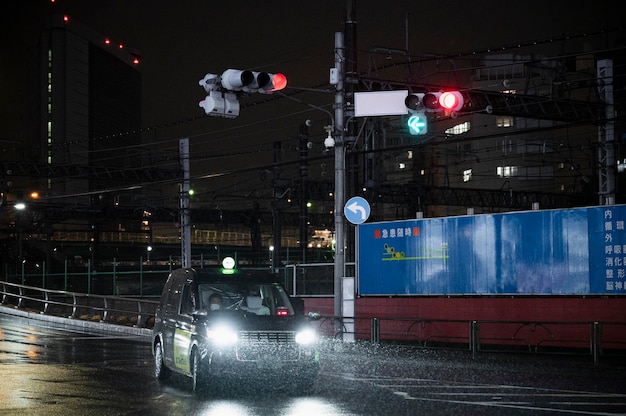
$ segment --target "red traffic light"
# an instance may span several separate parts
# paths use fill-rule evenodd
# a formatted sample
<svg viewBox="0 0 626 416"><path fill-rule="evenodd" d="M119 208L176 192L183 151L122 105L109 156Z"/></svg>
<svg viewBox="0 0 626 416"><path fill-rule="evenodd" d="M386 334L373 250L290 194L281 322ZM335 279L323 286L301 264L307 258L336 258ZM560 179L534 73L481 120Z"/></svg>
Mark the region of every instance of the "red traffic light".
<svg viewBox="0 0 626 416"><path fill-rule="evenodd" d="M281 73L275 73L277 74L272 74L272 79L273 89L267 91L271 92L280 90L284 89L287 85L287 79L285 75Z"/></svg>
<svg viewBox="0 0 626 416"><path fill-rule="evenodd" d="M447 91L440 94L439 99L439 104L443 109L453 111L459 111L462 107L464 103L464 99L460 92L456 91Z"/></svg>

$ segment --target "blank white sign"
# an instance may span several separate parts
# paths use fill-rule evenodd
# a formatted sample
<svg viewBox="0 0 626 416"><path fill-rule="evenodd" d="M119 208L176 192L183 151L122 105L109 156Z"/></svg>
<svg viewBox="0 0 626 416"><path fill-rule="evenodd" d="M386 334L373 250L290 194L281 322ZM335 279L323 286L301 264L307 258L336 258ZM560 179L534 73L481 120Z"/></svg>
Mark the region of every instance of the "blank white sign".
<svg viewBox="0 0 626 416"><path fill-rule="evenodd" d="M405 100L408 94L408 90L396 90L392 91L354 92L355 117L379 116L400 115L407 114L408 111L405 105Z"/></svg>

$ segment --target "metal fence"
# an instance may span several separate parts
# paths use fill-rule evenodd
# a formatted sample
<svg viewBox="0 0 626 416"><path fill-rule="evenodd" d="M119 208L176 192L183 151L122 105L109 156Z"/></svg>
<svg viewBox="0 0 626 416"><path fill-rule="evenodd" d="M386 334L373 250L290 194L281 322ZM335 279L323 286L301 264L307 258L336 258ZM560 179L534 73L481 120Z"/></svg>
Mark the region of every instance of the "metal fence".
<svg viewBox="0 0 626 416"><path fill-rule="evenodd" d="M320 333L330 337L344 337L347 333L352 339L368 340L375 342L396 342L420 346L426 348L451 348L468 349L474 358L480 353L510 351L531 353L585 355L591 357L595 365L599 364L600 356L616 355L623 356L626 351L626 342L608 340L617 338L624 339L616 333L623 333L626 328L626 322L609 322L587 321L576 322L554 321L533 322L528 321L469 320L409 318L345 317L322 316L318 329ZM349 333L349 328L355 328Z"/></svg>
<svg viewBox="0 0 626 416"><path fill-rule="evenodd" d="M69 261L65 261L62 272L47 273L45 264L36 272L23 270L17 274L10 274L5 271L3 280L30 286L91 294L146 297L156 297L160 296L163 285L170 272L180 266L175 260L159 262L139 258L133 261L119 262L115 259L103 265L96 267L88 260L79 264ZM276 270L290 294L294 296L332 296L334 292L334 263L311 263L307 264L288 264ZM207 267L216 267L216 261L200 257L192 260L192 267L200 268ZM344 276L355 276L355 262L347 262ZM267 266L256 268L267 270Z"/></svg>
<svg viewBox="0 0 626 416"><path fill-rule="evenodd" d="M129 325L140 328L151 328L154 322L154 317L158 301L154 300L112 296L107 296L40 288L7 282L0 282L1 291L0 296L1 304L46 315L51 315L74 319L78 319L122 325Z"/></svg>
<svg viewBox="0 0 626 416"><path fill-rule="evenodd" d="M334 263L310 263L308 264L296 264L286 265L278 271L283 277L283 283L292 296L333 296L334 292ZM355 262L346 262L344 276L355 276Z"/></svg>

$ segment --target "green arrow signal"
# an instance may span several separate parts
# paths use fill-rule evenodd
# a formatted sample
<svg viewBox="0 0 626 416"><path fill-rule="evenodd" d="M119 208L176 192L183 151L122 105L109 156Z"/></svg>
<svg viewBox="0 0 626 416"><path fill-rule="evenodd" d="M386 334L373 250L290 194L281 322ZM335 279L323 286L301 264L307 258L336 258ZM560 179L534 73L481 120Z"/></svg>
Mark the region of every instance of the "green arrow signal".
<svg viewBox="0 0 626 416"><path fill-rule="evenodd" d="M410 116L407 123L411 135L421 135L426 134L427 130L427 123L425 115L422 113L418 113Z"/></svg>

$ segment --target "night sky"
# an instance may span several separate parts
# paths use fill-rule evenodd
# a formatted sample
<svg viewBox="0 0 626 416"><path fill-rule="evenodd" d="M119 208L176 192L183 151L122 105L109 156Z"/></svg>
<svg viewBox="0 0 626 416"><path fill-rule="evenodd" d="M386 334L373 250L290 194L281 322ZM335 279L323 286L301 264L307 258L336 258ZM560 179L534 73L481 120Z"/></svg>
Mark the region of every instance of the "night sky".
<svg viewBox="0 0 626 416"><path fill-rule="evenodd" d="M267 0L262 2L193 0L176 1L150 0L58 0L52 8L47 0L22 0L11 5L16 11L2 15L3 50L0 72L0 84L2 132L0 140L21 140L26 120L25 84L27 71L26 48L36 46L40 25L49 11L66 14L142 55L143 111L144 143L157 143L166 152L176 149L179 137L190 137L194 151L210 160L218 153L228 154L243 149L271 148L272 143L298 134L298 125L308 118L314 120L310 135L320 143L325 135L323 126L329 122L326 114L296 102L257 94L242 100L241 116L231 121L205 116L198 103L206 95L197 82L208 72L219 73L228 68L242 68L286 73L290 87L320 89L297 97L330 110L333 97L328 91L328 69L334 65L334 33L343 29L345 0ZM404 49L408 46L412 57L442 55L463 56L455 59L441 59L442 69L469 66L468 54L474 51L498 50L518 54L514 46L536 40L544 43L565 36L611 30L621 25L622 15L612 1L468 1L358 0L356 6L359 71L364 73L372 62L367 52L372 47ZM593 51L606 47L605 36L594 36L585 47ZM553 42L554 54L573 48L571 42ZM407 69L401 65L392 74L402 81ZM384 64L385 56L377 55L374 63ZM247 163L255 156L246 155L237 160ZM532 53L532 48L523 48L518 53ZM314 152L321 152L323 147L319 144ZM204 173L213 171L205 166Z"/></svg>

